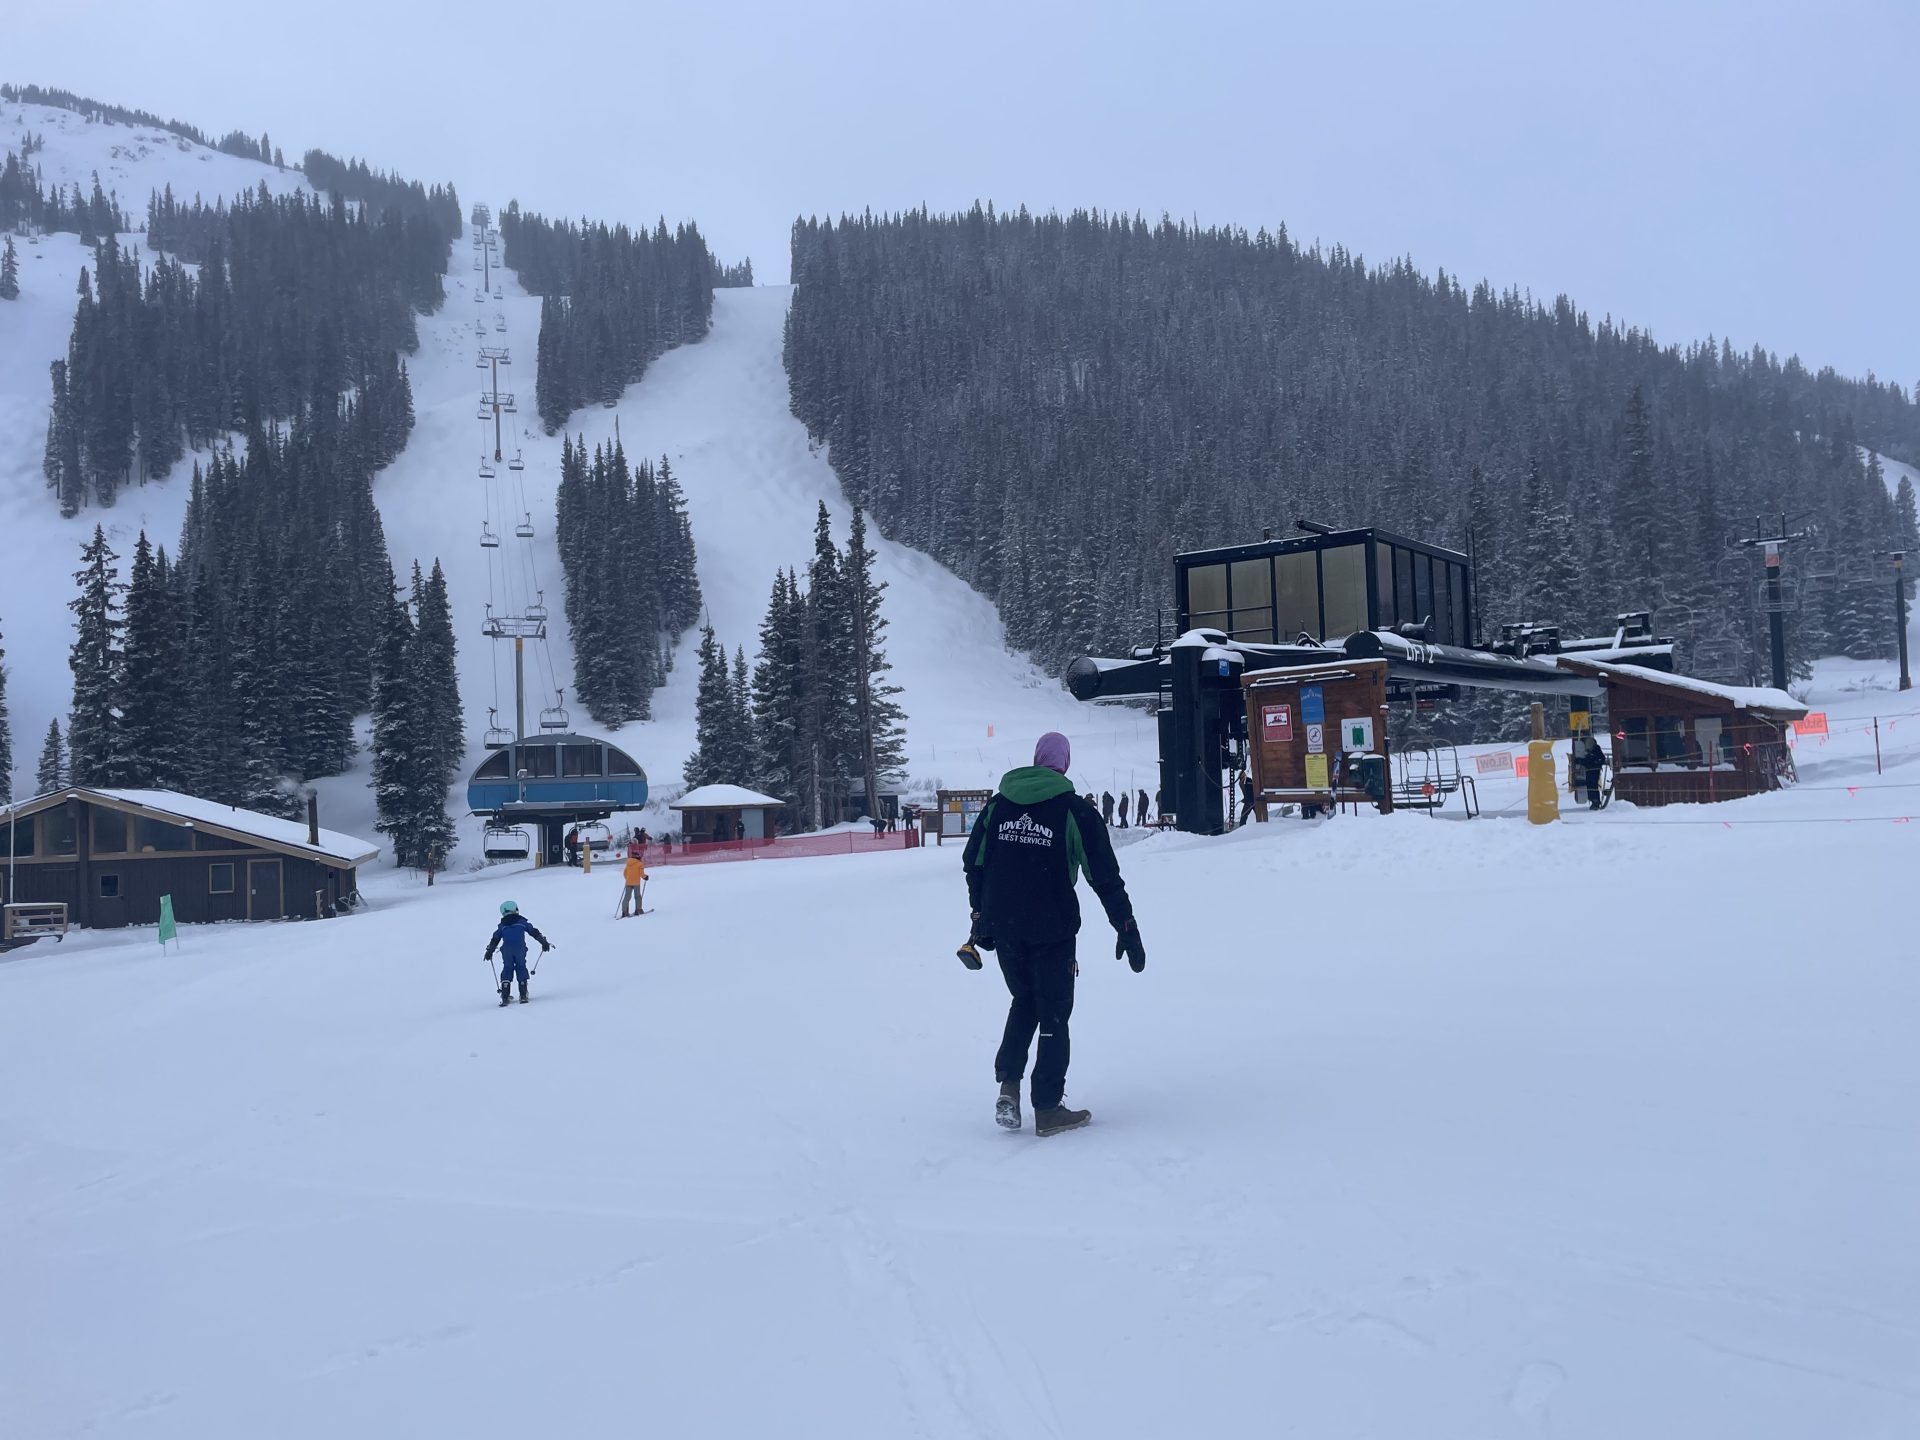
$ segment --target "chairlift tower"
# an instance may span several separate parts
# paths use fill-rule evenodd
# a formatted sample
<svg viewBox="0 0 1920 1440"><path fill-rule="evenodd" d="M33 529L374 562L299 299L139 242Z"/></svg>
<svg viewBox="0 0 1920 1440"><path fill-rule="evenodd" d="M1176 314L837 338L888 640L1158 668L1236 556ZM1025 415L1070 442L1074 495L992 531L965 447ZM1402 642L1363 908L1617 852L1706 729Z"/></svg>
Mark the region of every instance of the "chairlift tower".
<svg viewBox="0 0 1920 1440"><path fill-rule="evenodd" d="M1788 531L1788 518L1783 513L1770 534L1756 516L1753 535L1738 542L1741 548L1762 550L1765 571L1763 607L1768 614L1770 637L1772 683L1775 689L1786 690L1788 683L1784 633L1785 613L1790 604L1783 593L1782 576L1783 553L1789 545L1809 541L1814 537L1810 530Z"/></svg>
<svg viewBox="0 0 1920 1440"><path fill-rule="evenodd" d="M515 396L510 392L502 392L499 387L498 372L501 366L511 364L509 347L504 346L481 346L479 350L478 365L490 369L490 386L481 392L480 403L483 419L490 415L494 423L494 450L492 458L496 462L503 459L501 413L515 411Z"/></svg>
<svg viewBox="0 0 1920 1440"><path fill-rule="evenodd" d="M525 740L525 705L524 645L528 639L545 641L547 633L547 620L544 604L537 604L521 615L496 615L488 605L482 633L486 638L497 641L509 639L513 640L515 687L515 741Z"/></svg>

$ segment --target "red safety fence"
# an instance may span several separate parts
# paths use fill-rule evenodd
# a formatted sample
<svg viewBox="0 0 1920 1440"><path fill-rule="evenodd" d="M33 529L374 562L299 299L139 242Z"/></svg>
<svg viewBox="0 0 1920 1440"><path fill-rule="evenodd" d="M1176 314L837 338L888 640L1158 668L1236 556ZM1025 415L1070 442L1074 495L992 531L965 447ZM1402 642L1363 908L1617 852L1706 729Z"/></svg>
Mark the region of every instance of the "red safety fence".
<svg viewBox="0 0 1920 1440"><path fill-rule="evenodd" d="M870 853L918 848L922 840L917 828L876 834L856 831L719 842L675 844L670 849L659 844L647 845L644 859L649 869L659 866Z"/></svg>

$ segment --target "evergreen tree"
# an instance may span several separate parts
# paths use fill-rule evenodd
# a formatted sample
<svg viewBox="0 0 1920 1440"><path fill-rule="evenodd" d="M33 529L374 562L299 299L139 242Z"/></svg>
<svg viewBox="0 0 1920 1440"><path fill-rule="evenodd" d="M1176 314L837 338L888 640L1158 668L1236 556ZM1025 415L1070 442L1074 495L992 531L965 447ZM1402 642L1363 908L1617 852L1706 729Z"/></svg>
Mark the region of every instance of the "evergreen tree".
<svg viewBox="0 0 1920 1440"><path fill-rule="evenodd" d="M840 557L831 537L829 513L822 501L817 509L814 556L809 566L803 613L804 621L797 727L800 813L810 829L837 822L854 739L854 726L850 723L851 633L841 576Z"/></svg>
<svg viewBox="0 0 1920 1440"><path fill-rule="evenodd" d="M729 773L736 777L735 783L751 786L756 776L758 749L755 736L755 725L752 704L752 686L748 664L743 647L737 646L734 657L729 692L731 716L728 733L727 762Z"/></svg>
<svg viewBox="0 0 1920 1440"><path fill-rule="evenodd" d="M409 658L415 630L406 604L395 586L384 611L379 646L375 659L372 713L372 783L376 806L376 830L392 839L396 860L406 864L413 851L412 803L417 788L414 776L415 745L411 729L414 707L411 696Z"/></svg>
<svg viewBox="0 0 1920 1440"><path fill-rule="evenodd" d="M94 537L82 550L82 568L74 574L81 593L69 605L76 615L76 637L69 653L73 684L69 742L73 783L88 786L118 786L124 784L128 769L122 730L121 702L123 679L123 585L118 581L117 558L98 525Z"/></svg>
<svg viewBox="0 0 1920 1440"><path fill-rule="evenodd" d="M1920 576L1920 509L1916 508L1915 486L1911 475L1903 475L1895 489L1895 534L1894 547L1904 552L1906 558L1905 571L1911 577ZM1910 578L1907 583L1910 598L1916 580Z"/></svg>
<svg viewBox="0 0 1920 1440"><path fill-rule="evenodd" d="M752 691L753 732L755 748L752 771L755 786L766 793L789 801L799 793L797 750L802 643L799 600L794 580L788 571L776 575L759 635L759 655L753 672Z"/></svg>
<svg viewBox="0 0 1920 1440"><path fill-rule="evenodd" d="M9 233L0 249L0 300L16 300L20 293L18 278L18 259L12 237Z"/></svg>
<svg viewBox="0 0 1920 1440"><path fill-rule="evenodd" d="M437 557L416 602L415 673L423 738L434 776L438 777L444 806L444 790L457 776L467 748L458 686L456 643L445 576Z"/></svg>
<svg viewBox="0 0 1920 1440"><path fill-rule="evenodd" d="M143 530L137 540L127 593L123 680L123 725L129 773L126 783L143 788L182 790L188 788L189 711L184 633L164 549L155 554Z"/></svg>
<svg viewBox="0 0 1920 1440"><path fill-rule="evenodd" d="M904 763L904 713L895 699L901 689L883 680L890 668L885 656L884 637L887 623L881 611L881 598L887 583L875 580L872 572L873 552L866 543L866 523L861 506L855 505L842 577L850 629L851 687L854 693L860 773L864 779L866 815L879 816L878 788L881 775L894 772Z"/></svg>
<svg viewBox="0 0 1920 1440"><path fill-rule="evenodd" d="M690 789L714 783L742 783L742 775L727 773L735 736L729 733L735 717L732 690L725 651L719 643L711 624L704 626L698 653L700 672L696 697L696 748L685 765L685 782Z"/></svg>
<svg viewBox="0 0 1920 1440"><path fill-rule="evenodd" d="M36 793L45 794L64 789L69 783L70 772L66 748L57 718L51 721L36 770Z"/></svg>

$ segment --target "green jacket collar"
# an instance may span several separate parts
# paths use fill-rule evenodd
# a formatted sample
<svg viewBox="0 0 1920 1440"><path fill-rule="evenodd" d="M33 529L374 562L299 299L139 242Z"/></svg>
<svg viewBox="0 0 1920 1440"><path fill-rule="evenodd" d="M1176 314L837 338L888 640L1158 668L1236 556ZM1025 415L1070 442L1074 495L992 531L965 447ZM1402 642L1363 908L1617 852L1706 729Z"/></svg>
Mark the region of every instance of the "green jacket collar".
<svg viewBox="0 0 1920 1440"><path fill-rule="evenodd" d="M1030 805L1073 791L1072 783L1067 777L1049 768L1037 765L1017 768L1006 773L1000 781L999 791L1009 800L1017 804Z"/></svg>

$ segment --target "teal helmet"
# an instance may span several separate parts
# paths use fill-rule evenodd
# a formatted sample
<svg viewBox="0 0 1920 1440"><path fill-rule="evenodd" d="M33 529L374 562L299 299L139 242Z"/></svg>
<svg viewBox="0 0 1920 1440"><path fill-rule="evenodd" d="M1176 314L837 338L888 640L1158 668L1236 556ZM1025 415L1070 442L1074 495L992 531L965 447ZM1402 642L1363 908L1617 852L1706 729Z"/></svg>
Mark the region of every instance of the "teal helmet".
<svg viewBox="0 0 1920 1440"><path fill-rule="evenodd" d="M502 902L499 908L501 916L505 916L517 912L518 908L517 903L512 900L507 900Z"/></svg>

